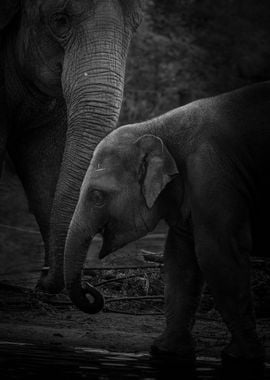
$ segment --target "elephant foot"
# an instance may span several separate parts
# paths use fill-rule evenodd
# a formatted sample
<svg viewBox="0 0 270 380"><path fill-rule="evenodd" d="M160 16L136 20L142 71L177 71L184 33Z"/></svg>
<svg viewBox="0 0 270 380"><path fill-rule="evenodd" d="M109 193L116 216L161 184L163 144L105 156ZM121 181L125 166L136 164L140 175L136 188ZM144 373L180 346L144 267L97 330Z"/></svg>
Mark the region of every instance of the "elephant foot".
<svg viewBox="0 0 270 380"><path fill-rule="evenodd" d="M48 267L44 267L41 272L40 278L35 288L36 292L40 292L52 294L57 294L61 292L64 288L65 287L64 282L63 276L54 276L49 272L49 268Z"/></svg>
<svg viewBox="0 0 270 380"><path fill-rule="evenodd" d="M176 334L168 334L164 333L159 337L155 340L151 347L151 353L153 357L162 359L166 361L171 360L177 360L178 364L182 366L191 367L195 365L196 358L195 353L194 342L192 338L191 334L180 335L176 336Z"/></svg>
<svg viewBox="0 0 270 380"><path fill-rule="evenodd" d="M224 348L223 353L224 358L231 358L234 360L260 361L264 362L265 355L265 351L262 342L258 337L256 331L246 331L241 336L236 338L232 338L231 342Z"/></svg>
<svg viewBox="0 0 270 380"><path fill-rule="evenodd" d="M259 375L263 373L264 369L265 351L262 343L257 336L256 332L248 332L245 337L245 339L241 339L240 344L234 339L226 346L221 355L223 368L227 371L239 371L240 374L244 371L252 378L253 374Z"/></svg>
<svg viewBox="0 0 270 380"><path fill-rule="evenodd" d="M264 359L259 357L250 359L243 357L235 357L230 355L223 351L221 355L222 362L221 375L222 373L221 379L236 379L255 380L263 380L264 378L265 370Z"/></svg>

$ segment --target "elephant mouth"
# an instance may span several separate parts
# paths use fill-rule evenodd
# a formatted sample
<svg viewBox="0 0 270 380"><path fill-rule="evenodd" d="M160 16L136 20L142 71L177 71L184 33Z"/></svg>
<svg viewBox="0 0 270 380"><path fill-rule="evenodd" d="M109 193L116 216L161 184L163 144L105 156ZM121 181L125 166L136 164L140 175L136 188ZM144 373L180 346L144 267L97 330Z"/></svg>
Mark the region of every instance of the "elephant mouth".
<svg viewBox="0 0 270 380"><path fill-rule="evenodd" d="M104 258L108 255L114 251L114 250L109 248L104 240L103 239L103 244L101 249L99 253L99 259L103 259Z"/></svg>
<svg viewBox="0 0 270 380"><path fill-rule="evenodd" d="M122 248L126 245L135 240L136 240L137 236L136 237L131 233L126 231L125 233L115 234L111 232L107 229L105 229L101 234L103 238L103 241L101 249L99 253L99 259L103 259L104 258L111 253L112 253Z"/></svg>
<svg viewBox="0 0 270 380"><path fill-rule="evenodd" d="M101 234L103 238L103 241L101 249L99 253L99 259L103 259L104 258L111 253L112 253L125 246L130 240L129 240L127 235L125 234L115 234L110 230L106 228L105 227L101 233Z"/></svg>
<svg viewBox="0 0 270 380"><path fill-rule="evenodd" d="M113 245L114 236L107 230L109 229L104 228L101 232L102 238L103 236L103 241L101 249L99 253L99 259L103 259L104 258L108 255L118 249L117 248L116 246L114 249L114 243Z"/></svg>

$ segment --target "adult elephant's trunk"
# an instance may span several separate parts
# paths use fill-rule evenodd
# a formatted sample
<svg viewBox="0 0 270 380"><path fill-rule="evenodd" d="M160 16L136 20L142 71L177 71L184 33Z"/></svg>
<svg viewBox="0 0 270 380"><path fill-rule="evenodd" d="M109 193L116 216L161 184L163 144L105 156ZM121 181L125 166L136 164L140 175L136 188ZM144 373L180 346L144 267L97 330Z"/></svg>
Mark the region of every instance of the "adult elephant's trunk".
<svg viewBox="0 0 270 380"><path fill-rule="evenodd" d="M123 89L126 56L130 37L130 31L125 29L125 24L119 15L119 11L114 8L116 2L109 3L101 0L95 10L96 14L92 21L86 20L78 31L76 38L65 52L62 79L62 85L67 107L68 128L64 155L52 211L49 262L50 268L49 275L42 282L42 286L50 292L58 292L64 287L63 274L63 255L66 235L78 197L81 184L86 171L89 165L93 151L98 142L116 126L121 106ZM80 256L77 263L70 263L70 265L81 266L83 261Z"/></svg>
<svg viewBox="0 0 270 380"><path fill-rule="evenodd" d="M90 223L86 223L86 219L82 215L88 211L86 210L78 210L82 207L78 204L74 213L69 229L66 241L65 257L64 262L64 275L66 288L72 301L78 308L87 313L91 313L91 314L99 312L104 307L104 301L102 296L95 288L88 284L87 287L81 288L81 272L90 243L91 245L92 238L95 234L95 230L91 227ZM88 293L93 297L92 303L86 295Z"/></svg>

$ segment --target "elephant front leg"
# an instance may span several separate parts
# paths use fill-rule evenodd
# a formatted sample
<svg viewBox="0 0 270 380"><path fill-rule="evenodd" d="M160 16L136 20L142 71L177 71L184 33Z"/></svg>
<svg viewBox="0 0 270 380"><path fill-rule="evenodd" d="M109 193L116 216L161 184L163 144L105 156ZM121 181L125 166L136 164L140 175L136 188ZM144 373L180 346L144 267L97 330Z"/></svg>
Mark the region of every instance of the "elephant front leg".
<svg viewBox="0 0 270 380"><path fill-rule="evenodd" d="M2 167L6 150L6 146L8 134L7 128L6 109L6 105L5 98L3 92L3 90L0 86L0 177L1 179Z"/></svg>
<svg viewBox="0 0 270 380"><path fill-rule="evenodd" d="M40 230L44 243L45 252L44 269L41 273L38 288L42 290L43 278L46 278L48 270L52 266L48 255L49 249L50 225L51 211L57 182L60 170L61 163L65 140L65 133L66 127L60 123L53 122L51 126L49 125L31 130L15 144L11 140L9 146L9 151L25 190L29 204L30 211L34 214ZM51 290L52 293L56 293L62 290L64 286L63 273L60 271L57 287Z"/></svg>
<svg viewBox="0 0 270 380"><path fill-rule="evenodd" d="M166 318L166 328L162 335L156 339L152 347L152 354L176 356L182 361L193 362L195 359L194 345L191 332L194 322L194 318L199 302L203 283L201 273L196 259L192 237L184 231L181 232L170 229L168 235L166 243L164 256L165 266L165 296Z"/></svg>
<svg viewBox="0 0 270 380"><path fill-rule="evenodd" d="M1 119L0 122L0 177L1 179L2 168L4 160L5 153L6 147L6 142L7 138L6 127L5 125L1 125Z"/></svg>
<svg viewBox="0 0 270 380"><path fill-rule="evenodd" d="M253 359L263 361L264 353L263 347L257 335L255 317L252 300L250 278L250 263L249 254L251 250L251 241L248 223L234 224L231 220L230 225L224 225L224 222L214 223L209 229L209 224L205 225L203 223L199 228L195 228L196 251L200 267L214 297L217 306L231 334L231 342L223 352L223 358L228 361L241 359L249 361Z"/></svg>

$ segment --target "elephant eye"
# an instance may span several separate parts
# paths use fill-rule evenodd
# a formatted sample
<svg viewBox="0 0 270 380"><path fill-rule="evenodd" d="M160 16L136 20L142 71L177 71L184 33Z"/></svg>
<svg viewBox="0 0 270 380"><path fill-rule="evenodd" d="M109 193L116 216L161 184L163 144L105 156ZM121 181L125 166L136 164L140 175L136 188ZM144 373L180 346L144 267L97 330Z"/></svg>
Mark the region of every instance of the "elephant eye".
<svg viewBox="0 0 270 380"><path fill-rule="evenodd" d="M104 192L103 192L99 190L92 190L90 194L91 199L95 206L100 207L102 207L104 205L105 201L105 196Z"/></svg>
<svg viewBox="0 0 270 380"><path fill-rule="evenodd" d="M52 31L56 36L61 38L66 37L66 36L70 30L71 26L71 24L70 19L68 15L64 13L56 13L52 15L50 19L50 26L52 30Z"/></svg>

